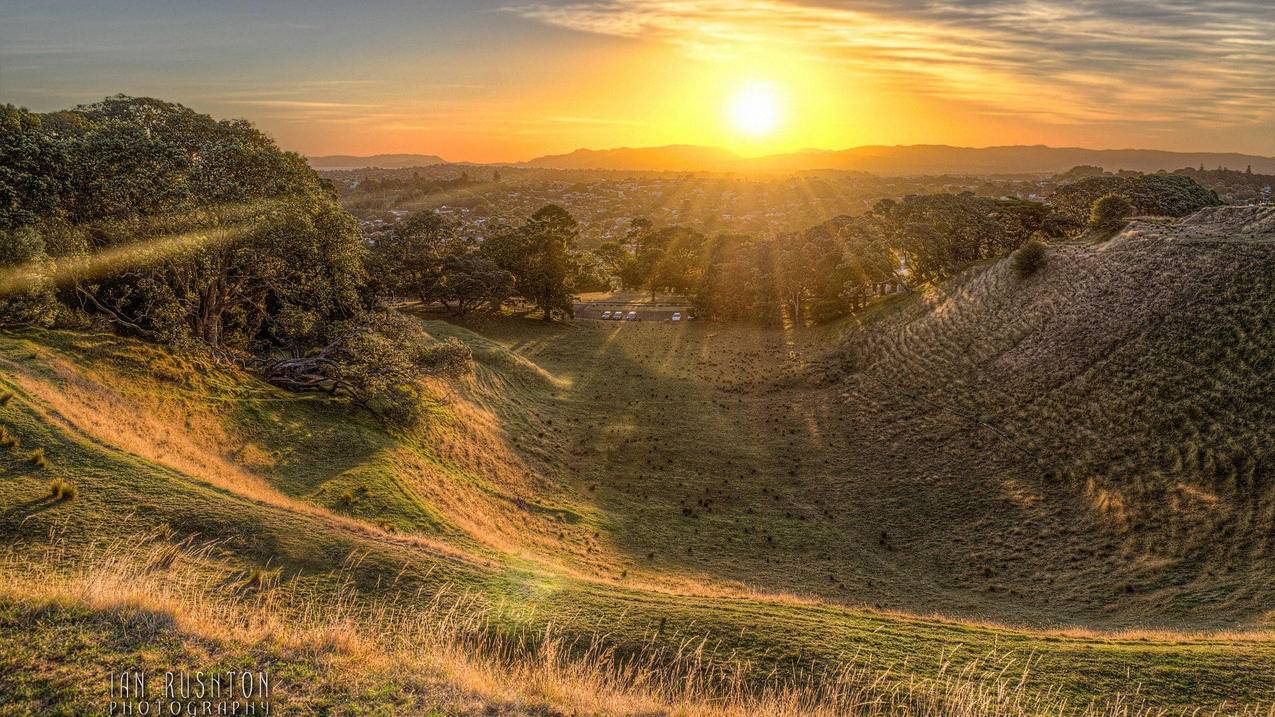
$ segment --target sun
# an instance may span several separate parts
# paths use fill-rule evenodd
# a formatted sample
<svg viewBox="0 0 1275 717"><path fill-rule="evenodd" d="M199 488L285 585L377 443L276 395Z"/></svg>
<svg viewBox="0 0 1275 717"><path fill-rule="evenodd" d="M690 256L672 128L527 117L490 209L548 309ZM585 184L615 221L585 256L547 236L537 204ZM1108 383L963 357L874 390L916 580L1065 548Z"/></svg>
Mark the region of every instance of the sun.
<svg viewBox="0 0 1275 717"><path fill-rule="evenodd" d="M776 130L782 118L780 101L772 86L764 83L751 83L738 89L730 100L728 111L730 121L736 130L751 137L758 138L770 135Z"/></svg>

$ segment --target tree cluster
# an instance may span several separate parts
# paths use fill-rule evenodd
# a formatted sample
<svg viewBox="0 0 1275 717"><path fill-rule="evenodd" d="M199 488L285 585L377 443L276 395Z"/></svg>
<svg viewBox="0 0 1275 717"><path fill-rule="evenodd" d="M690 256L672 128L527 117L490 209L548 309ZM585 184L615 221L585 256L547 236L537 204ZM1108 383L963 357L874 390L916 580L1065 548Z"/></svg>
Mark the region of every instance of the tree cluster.
<svg viewBox="0 0 1275 717"><path fill-rule="evenodd" d="M519 225L496 228L484 241L463 233L455 223L430 210L420 211L371 239L371 271L388 295L417 300L424 304L437 303L456 317L474 310L499 311L507 301L516 298L534 306L546 321L556 316L571 316L576 293L611 289L611 268L603 254L577 249L579 226L570 214L556 205L547 205Z"/></svg>
<svg viewBox="0 0 1275 717"><path fill-rule="evenodd" d="M408 374L389 365L401 357L371 337L388 323L373 319L378 302L367 272L367 251L356 221L338 204L333 190L297 154L283 151L246 121L219 121L179 105L153 99L116 96L94 104L42 115L11 106L0 107L0 326L50 325L55 322L104 323L124 333L245 365L319 355L333 371L357 371L360 351L374 351L379 370L366 369L367 381L340 374L338 391L369 407L384 390L379 380L405 390ZM332 349L331 337L352 322L366 328Z"/></svg>
<svg viewBox="0 0 1275 717"><path fill-rule="evenodd" d="M1179 217L1188 215L1204 207L1222 204L1215 193L1201 186L1192 177L1181 174L1159 174L1106 175L1086 178L1062 186L1049 198L1049 202L1056 212L1070 220L1083 224L1089 220L1093 205L1100 198L1112 194L1124 196L1132 205L1134 214Z"/></svg>

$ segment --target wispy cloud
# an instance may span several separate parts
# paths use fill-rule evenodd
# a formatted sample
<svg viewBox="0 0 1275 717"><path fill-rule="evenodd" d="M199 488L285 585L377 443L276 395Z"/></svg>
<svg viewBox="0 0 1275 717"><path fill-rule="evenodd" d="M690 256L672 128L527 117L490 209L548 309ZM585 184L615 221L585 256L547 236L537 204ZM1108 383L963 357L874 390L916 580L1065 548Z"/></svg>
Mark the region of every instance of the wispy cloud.
<svg viewBox="0 0 1275 717"><path fill-rule="evenodd" d="M360 103L298 100L248 100L228 100L228 104L237 104L262 107L293 109L361 109L374 106L374 105Z"/></svg>
<svg viewBox="0 0 1275 717"><path fill-rule="evenodd" d="M693 52L727 56L763 47L844 63L847 71L871 76L920 93L982 104L991 113L1024 113L1060 122L1156 123L1187 121L1206 126L1271 121L1275 113L1275 4L1267 0L1225 0L1217 3L1180 0L864 0L805 2L783 0L589 0L511 4L505 10L542 22L579 31L675 44Z"/></svg>

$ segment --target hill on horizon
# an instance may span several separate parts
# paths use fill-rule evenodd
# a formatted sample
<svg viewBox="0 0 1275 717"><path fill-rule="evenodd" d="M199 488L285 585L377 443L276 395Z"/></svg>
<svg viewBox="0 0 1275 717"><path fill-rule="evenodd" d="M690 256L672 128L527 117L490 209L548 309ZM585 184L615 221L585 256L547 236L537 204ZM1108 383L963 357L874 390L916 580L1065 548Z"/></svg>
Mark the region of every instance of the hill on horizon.
<svg viewBox="0 0 1275 717"><path fill-rule="evenodd" d="M520 164L541 168L562 169L596 169L638 171L721 171L744 161L741 156L724 148L690 145L666 145L668 146L637 148L625 147L601 150L579 149L567 154L542 156Z"/></svg>
<svg viewBox="0 0 1275 717"><path fill-rule="evenodd" d="M448 164L480 166L505 166L569 170L738 173L782 173L820 171L854 171L882 175L937 175L946 174L991 175L1058 174L1082 165L1100 166L1107 171L1129 170L1149 173L1203 166L1207 169L1223 168L1242 170L1251 167L1255 173L1275 173L1275 157L1219 152L1180 152L1140 149L1097 149L1020 145L976 148L941 145L870 145L840 150L813 149L748 158L721 147L690 145L670 145L653 147L581 148L565 154L546 155L522 162L453 162L436 155L407 153L400 154L307 156L307 161L314 169L397 169Z"/></svg>
<svg viewBox="0 0 1275 717"><path fill-rule="evenodd" d="M395 169L419 166L429 166L450 163L437 155L415 154L377 154L367 156L345 155L307 156L306 160L313 169L355 169L372 168Z"/></svg>
<svg viewBox="0 0 1275 717"><path fill-rule="evenodd" d="M525 162L525 166L567 169L745 172L791 172L825 170L847 170L889 175L932 174L1057 174L1079 165L1098 165L1111 172L1122 169L1145 172L1168 171L1192 167L1244 169L1251 166L1255 172L1275 172L1275 158L1235 153L1190 153L1137 149L1102 150L1042 146L1006 146L977 148L934 145L865 146L841 150L809 150L746 159L723 148L677 145L664 147L624 148L601 150L580 149L568 154L541 157Z"/></svg>

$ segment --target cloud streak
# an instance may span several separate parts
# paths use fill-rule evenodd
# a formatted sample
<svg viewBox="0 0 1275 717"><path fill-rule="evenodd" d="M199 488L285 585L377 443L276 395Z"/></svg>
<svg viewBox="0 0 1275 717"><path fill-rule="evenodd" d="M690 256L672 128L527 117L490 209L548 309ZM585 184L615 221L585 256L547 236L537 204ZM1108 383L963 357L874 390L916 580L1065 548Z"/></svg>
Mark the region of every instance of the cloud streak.
<svg viewBox="0 0 1275 717"><path fill-rule="evenodd" d="M815 2L784 0L590 0L507 5L507 12L577 31L675 44L693 53L727 56L763 48L816 57L913 92L978 104L991 114L1020 113L1059 123L1108 123L1156 125L1186 121L1203 127L1270 122L1275 115L1275 4L1264 0L1222 0L1218 2L1188 2L1184 0L935 0Z"/></svg>

